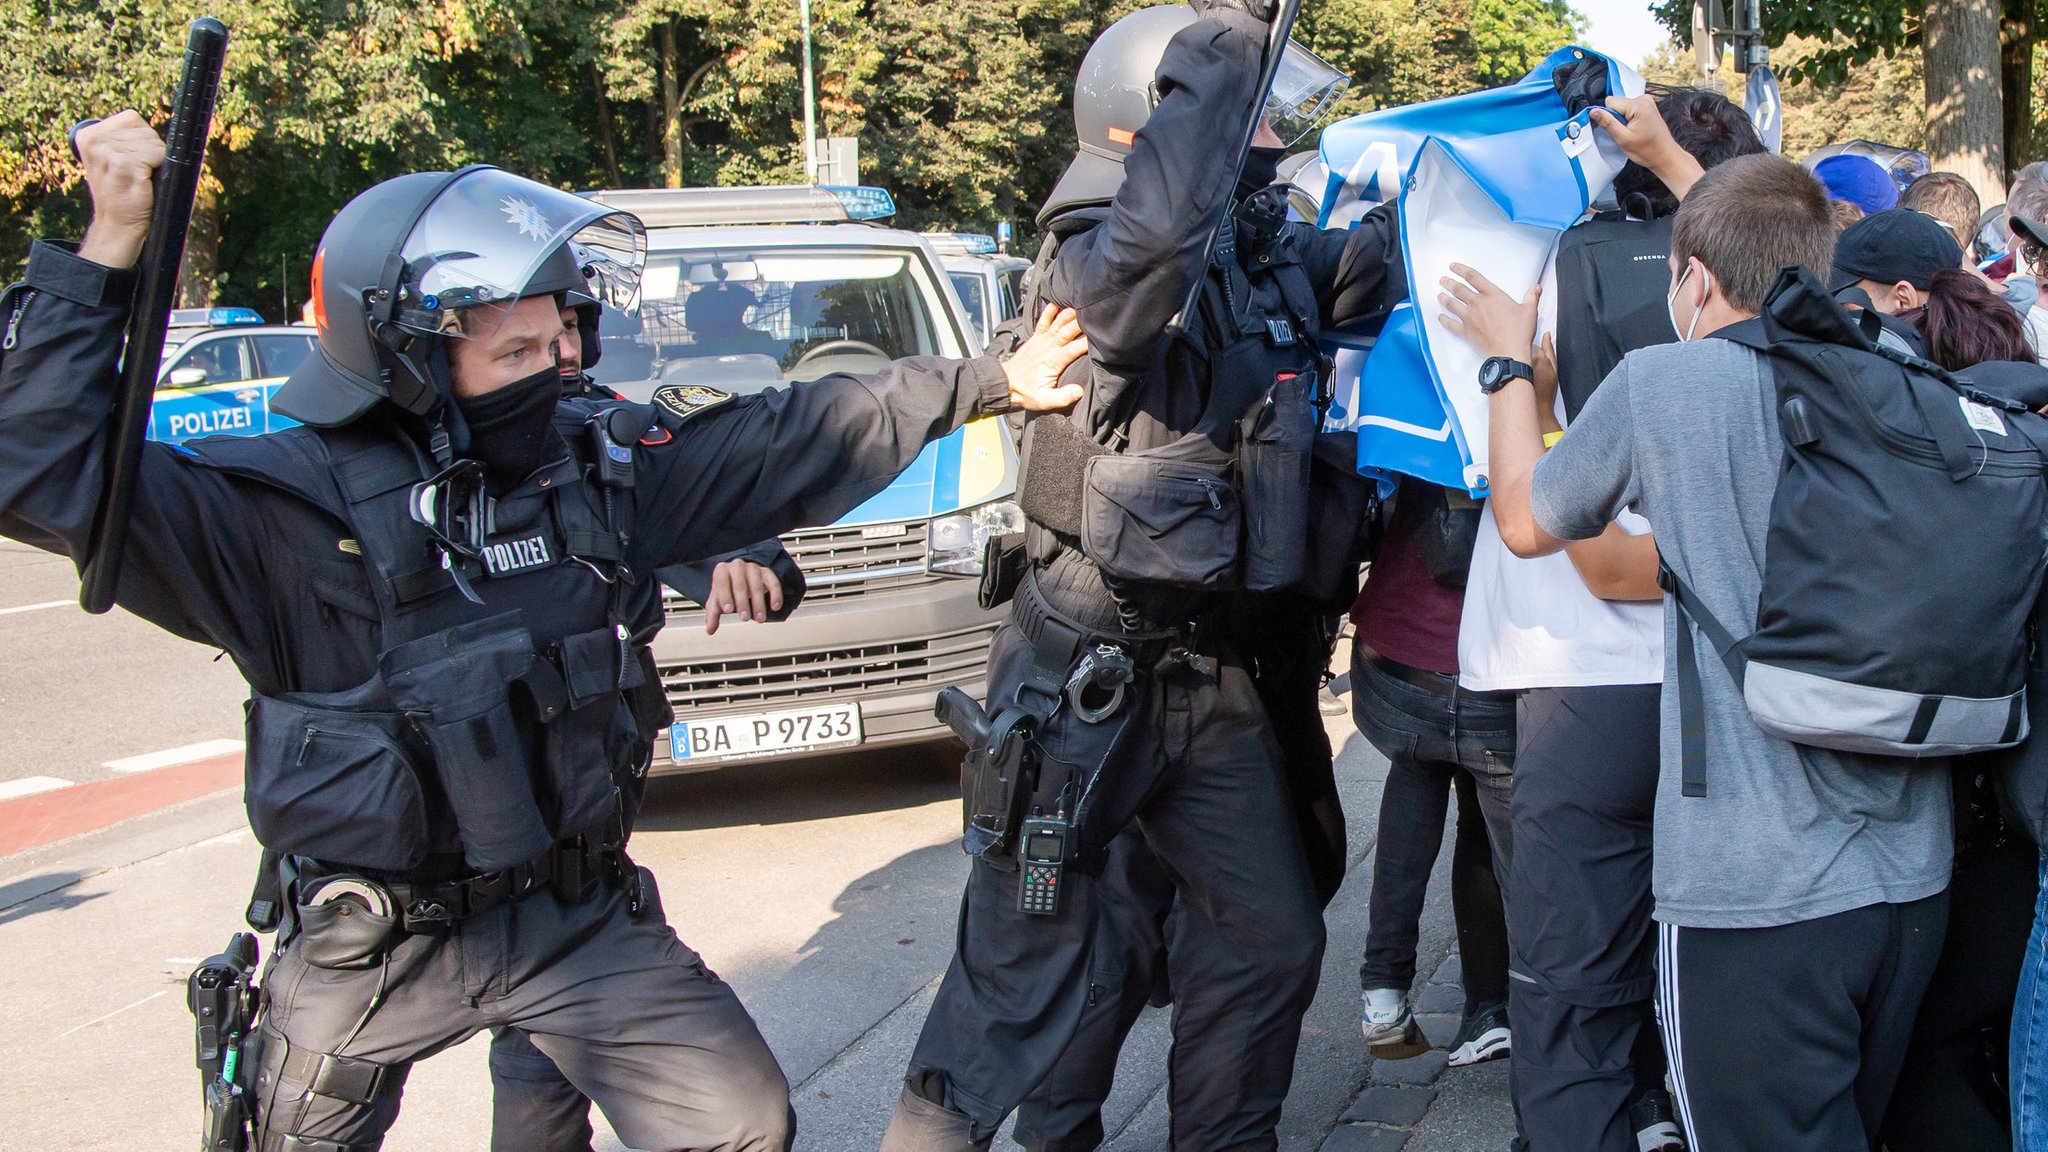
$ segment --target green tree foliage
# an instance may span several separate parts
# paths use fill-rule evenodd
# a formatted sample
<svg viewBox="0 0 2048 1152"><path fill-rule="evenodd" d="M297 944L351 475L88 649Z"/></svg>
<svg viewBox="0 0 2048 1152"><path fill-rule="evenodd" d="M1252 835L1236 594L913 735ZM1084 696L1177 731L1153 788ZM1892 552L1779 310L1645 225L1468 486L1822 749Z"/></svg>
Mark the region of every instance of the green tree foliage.
<svg viewBox="0 0 2048 1152"><path fill-rule="evenodd" d="M1583 21L1561 0L1328 0L1304 8L1296 36L1354 79L1339 111L1346 115L1472 91L1517 80L1551 52L1583 35Z"/></svg>
<svg viewBox="0 0 2048 1152"><path fill-rule="evenodd" d="M131 105L160 121L174 81L186 23L203 11L227 22L234 37L187 266L190 294L290 318L305 298L307 264L326 220L354 192L398 172L487 161L567 188L801 181L801 32L797 0L435 0L0 0L0 91L0 275L18 272L32 236L77 234L85 218L84 193L62 137L73 120ZM819 134L858 136L864 173L896 193L902 226L991 228L1001 219L1027 223L1072 154L1071 80L1096 32L1143 0L814 0L812 26ZM1563 0L1314 0L1298 35L1355 77L1345 113L1443 96L1511 80L1578 33L1579 21Z"/></svg>
<svg viewBox="0 0 2048 1152"><path fill-rule="evenodd" d="M1877 92L1891 90L1906 71L1920 78L1919 117L1908 116L1940 165L1948 158L1963 167L2000 156L2004 169L2015 169L2031 156L2035 103L2033 63L2041 42L2033 24L2033 0L1788 0L1766 6L1763 19L1767 42L1775 51L1773 64L1786 79L1853 97L1860 94L1885 103ZM1655 14L1682 42L1690 43L1693 0L1656 0ZM2003 184L2003 173L1986 173L1981 183ZM1945 50L1938 57L1922 55L1928 44ZM1816 106L1817 120L1828 123L1829 111ZM1947 35L1946 43L1932 34L1938 27ZM1791 130L1793 111L1787 106L1787 127ZM1968 33L1981 34L1982 45L1969 38Z"/></svg>
<svg viewBox="0 0 2048 1152"><path fill-rule="evenodd" d="M1910 148L1924 148L1927 116L1918 52L1907 50L1890 57L1880 57L1836 80L1794 79L1783 82L1784 120L1783 153L1795 160L1825 144L1859 138ZM1692 51L1667 44L1644 63L1643 74L1652 82L1685 85L1701 84ZM1813 56L1832 50L1828 42L1790 37L1772 56L1773 67L1796 76L1812 77L1805 65ZM1724 80L1740 83L1743 78L1733 71L1732 60L1726 56L1715 82L1707 85L1739 101L1742 91L1725 92Z"/></svg>

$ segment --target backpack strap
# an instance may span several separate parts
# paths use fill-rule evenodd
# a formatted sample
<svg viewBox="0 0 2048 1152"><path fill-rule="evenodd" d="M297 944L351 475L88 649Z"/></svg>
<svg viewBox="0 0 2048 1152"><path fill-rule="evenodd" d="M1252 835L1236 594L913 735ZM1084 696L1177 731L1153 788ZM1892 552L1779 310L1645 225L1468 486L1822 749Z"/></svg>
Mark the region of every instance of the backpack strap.
<svg viewBox="0 0 2048 1152"><path fill-rule="evenodd" d="M1679 698L1682 766L1681 795L1688 797L1705 797L1706 714L1692 628L1696 625L1725 665L1739 690L1745 681L1747 661L1737 641L1660 556L1658 583L1672 598L1677 615L1675 638Z"/></svg>

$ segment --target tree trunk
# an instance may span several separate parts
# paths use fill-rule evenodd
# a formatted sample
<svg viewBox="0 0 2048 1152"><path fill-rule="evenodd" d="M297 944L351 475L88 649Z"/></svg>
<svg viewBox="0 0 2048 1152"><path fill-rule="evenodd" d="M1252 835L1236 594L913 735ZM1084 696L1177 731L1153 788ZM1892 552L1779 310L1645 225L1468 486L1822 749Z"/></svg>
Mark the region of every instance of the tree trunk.
<svg viewBox="0 0 2048 1152"><path fill-rule="evenodd" d="M1935 169L1959 173L1973 185L1986 205L2005 200L2004 119L2001 85L1998 0L1925 0L1921 29L1924 58L1925 94L1928 107L1927 144Z"/></svg>
<svg viewBox="0 0 2048 1152"><path fill-rule="evenodd" d="M607 95L601 68L597 61L592 60L590 66L609 186L613 188L623 187L623 180L617 152L616 136L610 103Z"/></svg>
<svg viewBox="0 0 2048 1152"><path fill-rule="evenodd" d="M682 184L681 88L678 73L679 63L675 26L673 19L662 23L660 30L660 66L662 125L662 151L661 174L663 186L678 189Z"/></svg>
<svg viewBox="0 0 2048 1152"><path fill-rule="evenodd" d="M2001 36L2001 59L2005 160L2010 169L2016 170L2033 158L2032 105L2036 0L2004 0Z"/></svg>
<svg viewBox="0 0 2048 1152"><path fill-rule="evenodd" d="M216 146L209 149L207 166L198 185L183 255L175 304L182 308L202 308L212 305L219 266L220 216L218 205L220 185L215 164L225 150Z"/></svg>

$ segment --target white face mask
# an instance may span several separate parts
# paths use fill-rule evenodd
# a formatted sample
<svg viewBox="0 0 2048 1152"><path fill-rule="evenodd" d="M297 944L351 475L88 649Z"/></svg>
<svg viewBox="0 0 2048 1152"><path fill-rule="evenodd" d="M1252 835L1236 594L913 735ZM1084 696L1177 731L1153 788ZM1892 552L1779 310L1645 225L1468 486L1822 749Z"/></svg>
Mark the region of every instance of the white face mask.
<svg viewBox="0 0 2048 1152"><path fill-rule="evenodd" d="M1667 294L1667 316L1675 333L1680 330L1673 310L1678 292L1690 275L1691 265L1689 261L1686 269ZM1704 312L1704 301L1696 309L1690 324L1685 327L1679 341L1684 342L1691 340ZM1711 280L1708 274L1703 273L1703 288L1710 291L1711 287Z"/></svg>

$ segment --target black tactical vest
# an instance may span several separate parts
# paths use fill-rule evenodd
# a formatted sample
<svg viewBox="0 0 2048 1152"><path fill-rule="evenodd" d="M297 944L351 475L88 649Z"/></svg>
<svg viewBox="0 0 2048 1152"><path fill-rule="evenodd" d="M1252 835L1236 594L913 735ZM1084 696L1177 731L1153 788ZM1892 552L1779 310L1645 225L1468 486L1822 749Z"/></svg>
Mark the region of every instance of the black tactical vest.
<svg viewBox="0 0 2048 1152"><path fill-rule="evenodd" d="M1104 433L1090 433L1077 414L1092 410L1086 399L1071 415L1037 416L1026 426L1019 500L1028 518L1054 545L1032 549L1042 564L1063 548L1080 551L1111 582L1206 592L1283 590L1299 584L1309 572L1307 517L1310 461L1319 426L1322 379L1317 341L1318 306L1300 258L1296 229L1285 230L1259 253L1240 253L1226 221L1187 329L1170 339L1151 380L1118 399ZM1155 394L1160 385L1203 398L1193 420L1168 422L1143 406L1148 384ZM1056 231L1041 252L1027 314L1035 317L1060 237Z"/></svg>
<svg viewBox="0 0 2048 1152"><path fill-rule="evenodd" d="M387 428L359 426L189 445L194 462L292 491L341 521L368 574L369 600L360 610L379 624L378 667L363 683L341 692L253 694L247 705L246 794L250 826L267 849L388 878L447 878L502 869L543 857L558 840L606 830L620 811L619 781L636 779L668 711L647 645L664 620L657 585L624 564L632 501L606 496L586 466L581 479L497 504L498 521L484 549L479 606L463 597L407 504L411 489L431 471L423 453ZM565 400L555 422L579 462L585 455L581 423L600 403Z"/></svg>

